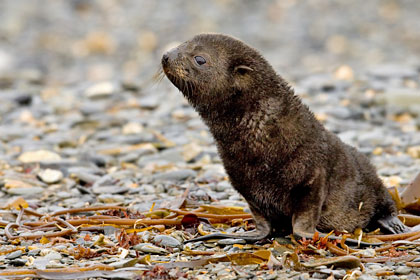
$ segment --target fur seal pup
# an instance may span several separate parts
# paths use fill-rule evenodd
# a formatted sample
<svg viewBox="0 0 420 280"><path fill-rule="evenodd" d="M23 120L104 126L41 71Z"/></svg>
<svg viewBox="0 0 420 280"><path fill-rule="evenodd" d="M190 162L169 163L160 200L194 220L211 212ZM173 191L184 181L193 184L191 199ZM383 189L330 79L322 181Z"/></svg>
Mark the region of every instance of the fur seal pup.
<svg viewBox="0 0 420 280"><path fill-rule="evenodd" d="M398 233L409 231L407 227L396 217L397 211L393 200L366 156L344 143L334 134L326 130L288 84L274 70L258 51L239 40L226 35L216 34L200 34L164 54L161 61L164 72L169 79L183 94L208 126L215 140L220 155L232 185L247 200L256 224L256 230L239 235L213 234L196 238L191 241L215 238L241 238L251 242L260 240L271 235L284 235L292 233L299 237L311 238L316 230L326 233L333 230L353 232L356 228L369 229L381 228L383 232Z"/></svg>

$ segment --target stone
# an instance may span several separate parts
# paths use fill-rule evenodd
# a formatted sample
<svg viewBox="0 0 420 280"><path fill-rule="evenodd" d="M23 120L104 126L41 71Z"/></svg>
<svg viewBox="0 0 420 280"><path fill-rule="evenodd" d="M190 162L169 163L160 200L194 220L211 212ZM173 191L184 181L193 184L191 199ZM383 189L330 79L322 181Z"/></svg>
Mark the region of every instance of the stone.
<svg viewBox="0 0 420 280"><path fill-rule="evenodd" d="M51 184L59 182L63 178L63 174L61 171L52 169L47 169L43 170L38 173L38 177L44 182L48 184Z"/></svg>
<svg viewBox="0 0 420 280"><path fill-rule="evenodd" d="M318 272L314 272L312 275L312 278L315 279L327 279L329 276L330 275Z"/></svg>
<svg viewBox="0 0 420 280"><path fill-rule="evenodd" d="M147 95L147 96L140 98L139 101L140 107L143 109L147 109L151 110L156 108L157 107L158 107L161 102L161 97L156 95Z"/></svg>
<svg viewBox="0 0 420 280"><path fill-rule="evenodd" d="M11 195L20 195L24 197L40 196L43 194L44 190L44 188L40 187L22 187L24 188L18 187L14 187L16 188L10 188L6 190L7 193Z"/></svg>
<svg viewBox="0 0 420 280"><path fill-rule="evenodd" d="M23 106L27 106L31 105L32 101L33 100L32 95L27 94L23 94L14 98L14 100L18 105Z"/></svg>
<svg viewBox="0 0 420 280"><path fill-rule="evenodd" d="M11 260L7 263L13 266L24 266L27 262L27 260L19 258L18 258Z"/></svg>
<svg viewBox="0 0 420 280"><path fill-rule="evenodd" d="M24 163L42 162L49 161L54 161L59 160L62 158L57 153L46 150L38 150L36 151L30 151L22 153L18 158L18 160Z"/></svg>
<svg viewBox="0 0 420 280"><path fill-rule="evenodd" d="M154 237L154 241L157 245L165 247L173 247L171 248L179 247L181 246L181 242L180 242L176 239L173 237L165 235L157 235Z"/></svg>
<svg viewBox="0 0 420 280"><path fill-rule="evenodd" d="M379 278L376 278L376 277L364 274L360 276L356 279L359 280L376 280Z"/></svg>
<svg viewBox="0 0 420 280"><path fill-rule="evenodd" d="M43 257L46 259L51 260L60 260L62 259L62 255L58 252L54 251L51 251Z"/></svg>
<svg viewBox="0 0 420 280"><path fill-rule="evenodd" d="M22 256L22 252L21 250L17 250L13 252L6 255L5 258L10 260L18 258L21 256Z"/></svg>
<svg viewBox="0 0 420 280"><path fill-rule="evenodd" d="M142 125L138 123L132 122L128 122L130 123L125 124L122 129L122 133L127 135L128 134L138 134L144 131L142 130L144 129Z"/></svg>
<svg viewBox="0 0 420 280"><path fill-rule="evenodd" d="M42 249L34 249L32 250L31 250L27 253L29 257L30 256L36 256L40 254L41 250Z"/></svg>
<svg viewBox="0 0 420 280"><path fill-rule="evenodd" d="M413 67L406 66L400 65L395 65L389 64L387 65L380 65L373 67L369 69L368 74L376 78L382 79L397 78L412 78L418 75L417 70Z"/></svg>
<svg viewBox="0 0 420 280"><path fill-rule="evenodd" d="M408 109L414 113L418 112L420 107L420 89L400 88L388 88L384 93L384 98L388 106L397 107L404 109Z"/></svg>
<svg viewBox="0 0 420 280"><path fill-rule="evenodd" d="M113 83L109 82L100 82L102 83L98 83L91 86L86 89L85 93L88 98L100 98L107 97L111 95L116 92L116 87Z"/></svg>
<svg viewBox="0 0 420 280"><path fill-rule="evenodd" d="M196 177L197 173L193 170L187 169L183 169L185 170L180 170L170 171L163 173L154 174L152 177L154 180L163 181L180 181L184 180L188 178L192 178Z"/></svg>
<svg viewBox="0 0 420 280"><path fill-rule="evenodd" d="M409 274L412 270L412 268L410 267L404 266L400 266L395 269L395 273L399 275L405 275Z"/></svg>

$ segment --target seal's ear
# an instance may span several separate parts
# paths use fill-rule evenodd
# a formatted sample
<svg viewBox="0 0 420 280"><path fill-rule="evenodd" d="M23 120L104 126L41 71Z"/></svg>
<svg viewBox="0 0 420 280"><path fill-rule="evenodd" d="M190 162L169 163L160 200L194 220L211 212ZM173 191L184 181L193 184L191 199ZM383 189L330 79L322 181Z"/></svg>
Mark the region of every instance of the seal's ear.
<svg viewBox="0 0 420 280"><path fill-rule="evenodd" d="M237 65L239 66L235 66L234 71L239 74L243 75L249 72L254 71L251 67L244 65Z"/></svg>

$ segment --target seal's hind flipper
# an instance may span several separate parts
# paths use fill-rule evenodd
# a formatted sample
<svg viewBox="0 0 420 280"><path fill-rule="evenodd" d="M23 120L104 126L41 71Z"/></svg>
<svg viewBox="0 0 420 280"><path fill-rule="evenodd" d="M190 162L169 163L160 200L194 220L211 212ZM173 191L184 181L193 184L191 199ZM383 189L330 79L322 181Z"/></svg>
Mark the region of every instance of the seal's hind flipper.
<svg viewBox="0 0 420 280"><path fill-rule="evenodd" d="M387 233L397 234L402 233L409 232L410 228L406 226L395 216L388 216L378 220L377 222L381 228L381 230Z"/></svg>

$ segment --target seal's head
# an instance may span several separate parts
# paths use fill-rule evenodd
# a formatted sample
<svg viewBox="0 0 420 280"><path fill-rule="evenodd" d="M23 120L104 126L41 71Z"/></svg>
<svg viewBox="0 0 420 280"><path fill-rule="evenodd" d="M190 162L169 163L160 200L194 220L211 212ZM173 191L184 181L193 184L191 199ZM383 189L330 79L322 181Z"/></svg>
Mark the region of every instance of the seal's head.
<svg viewBox="0 0 420 280"><path fill-rule="evenodd" d="M200 34L164 54L162 58L162 64L164 72L169 79L184 95L196 109L205 108L212 106L221 106L229 102L233 99L246 98L252 102L247 94L251 94L255 97L256 93L255 88L259 85L267 84L268 80L277 79L274 71L267 61L254 49L245 44L239 40L226 35L218 34Z"/></svg>

